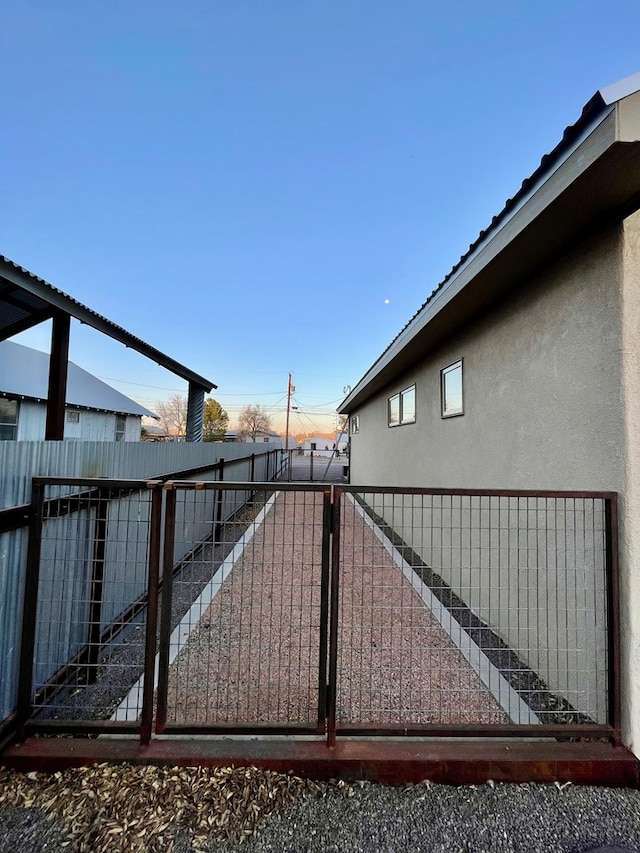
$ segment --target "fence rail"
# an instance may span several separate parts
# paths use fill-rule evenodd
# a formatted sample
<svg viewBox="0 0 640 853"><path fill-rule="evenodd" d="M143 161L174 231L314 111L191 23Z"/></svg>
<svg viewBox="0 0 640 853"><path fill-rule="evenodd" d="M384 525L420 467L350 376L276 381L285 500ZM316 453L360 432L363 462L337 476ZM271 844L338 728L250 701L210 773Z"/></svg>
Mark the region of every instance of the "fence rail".
<svg viewBox="0 0 640 853"><path fill-rule="evenodd" d="M610 493L376 488L330 484L240 481L41 481L34 483L35 498L25 607L17 725L21 731L137 732L144 743L156 733L263 733L323 735L331 746L339 737L357 735L607 738L619 743L620 726L616 496Z"/></svg>
<svg viewBox="0 0 640 853"><path fill-rule="evenodd" d="M0 732L3 721L13 714L17 699L18 665L16 651L21 633L22 602L26 591L30 589L26 582L29 537L29 528L33 525L35 508L38 503L31 494L32 478L26 488L25 471L42 463L39 443L17 443L25 446L14 451L15 472L11 467L4 473L1 481L4 498L28 496L30 502L0 510L0 583L5 593L0 600L0 666L3 676L0 680ZM169 449L169 454L161 452L164 448L147 447L141 457L133 450L124 454L127 459L133 454L141 471L144 463L159 474L154 478L160 482L177 477L209 477L215 480L227 479L264 481L285 475L288 458L279 448L270 447L255 453L246 454L246 445L234 447L227 444L194 449L192 445ZM135 490L145 490L147 481L132 478L113 480L104 477L37 477L34 481L48 484L43 512L49 526L54 525L53 517L58 517L60 530L70 507L77 526L96 524L96 514L108 507L109 516L115 512L125 514L124 505L129 502L131 512L143 511ZM74 449L58 448L51 458L56 464L68 461L69 453L79 467L83 467L91 457L91 449L102 452L105 448L82 442ZM129 590L136 588L139 597L145 598L146 592L141 566L145 558L140 554L135 558L137 582ZM163 465L169 461L194 462L198 465L162 473ZM117 482L140 483L137 487L129 487L127 495L108 492L112 485ZM109 449L105 463L107 469L117 467L123 460ZM120 544L108 543L107 548L118 547L123 556L128 542L121 537ZM88 491L83 492L84 506L77 497L81 484L87 484ZM107 489L105 502L100 503L96 489ZM103 615L115 619L119 614L106 608ZM79 571L83 561L76 554L74 571ZM142 604L131 603L131 619ZM232 458L220 457L221 452L232 454ZM73 496L70 503L65 504L65 496ZM20 460L23 464L22 474L18 474ZM86 538L86 534L78 532L80 539ZM62 559L59 545L57 559Z"/></svg>

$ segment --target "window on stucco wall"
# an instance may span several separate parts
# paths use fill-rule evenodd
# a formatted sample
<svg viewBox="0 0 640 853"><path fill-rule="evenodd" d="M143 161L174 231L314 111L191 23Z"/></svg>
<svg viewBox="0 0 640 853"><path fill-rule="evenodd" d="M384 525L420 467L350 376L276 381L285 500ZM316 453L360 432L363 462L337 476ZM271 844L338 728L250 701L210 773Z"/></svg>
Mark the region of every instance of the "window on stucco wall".
<svg viewBox="0 0 640 853"><path fill-rule="evenodd" d="M463 360L461 359L456 362L441 370L441 416L444 418L462 415L464 413L463 398Z"/></svg>
<svg viewBox="0 0 640 853"><path fill-rule="evenodd" d="M415 393L415 384L401 391L388 398L388 426L392 427L415 422L416 416Z"/></svg>

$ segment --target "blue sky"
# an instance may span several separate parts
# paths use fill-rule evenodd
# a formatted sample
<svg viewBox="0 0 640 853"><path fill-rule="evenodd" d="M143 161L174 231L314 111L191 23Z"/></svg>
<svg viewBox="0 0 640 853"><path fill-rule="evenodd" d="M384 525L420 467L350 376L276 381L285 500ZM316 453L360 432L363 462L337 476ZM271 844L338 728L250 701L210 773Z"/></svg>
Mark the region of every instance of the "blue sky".
<svg viewBox="0 0 640 853"><path fill-rule="evenodd" d="M292 372L300 414L291 421L294 432L330 426L344 387L356 383L554 144L596 90L640 70L640 1L525 2L498 0L436 4L419 0L165 0L101 3L78 0L4 0L0 7L0 77L3 81L0 147L0 252L219 385L215 395L232 417L248 402L267 406L278 428L283 422L288 372ZM70 358L147 407L186 388L180 380L106 338L73 323ZM16 339L48 350L50 329L45 325Z"/></svg>

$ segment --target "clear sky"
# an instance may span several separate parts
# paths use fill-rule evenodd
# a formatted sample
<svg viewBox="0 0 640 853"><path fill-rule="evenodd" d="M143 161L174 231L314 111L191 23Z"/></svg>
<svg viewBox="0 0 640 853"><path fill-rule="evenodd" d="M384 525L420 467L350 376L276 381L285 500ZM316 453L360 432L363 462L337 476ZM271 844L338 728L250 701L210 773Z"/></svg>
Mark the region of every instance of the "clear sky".
<svg viewBox="0 0 640 853"><path fill-rule="evenodd" d="M292 432L329 427L345 387L356 383L559 138L596 90L640 70L640 0L494 0L435 3L424 0L140 0L3 0L0 6L1 133L0 138L0 252L220 386L214 394L232 418L245 403L264 404L282 427L289 371L296 386ZM73 323L70 359L147 407L187 388L181 380L97 333ZM50 329L47 324L15 339L46 351Z"/></svg>

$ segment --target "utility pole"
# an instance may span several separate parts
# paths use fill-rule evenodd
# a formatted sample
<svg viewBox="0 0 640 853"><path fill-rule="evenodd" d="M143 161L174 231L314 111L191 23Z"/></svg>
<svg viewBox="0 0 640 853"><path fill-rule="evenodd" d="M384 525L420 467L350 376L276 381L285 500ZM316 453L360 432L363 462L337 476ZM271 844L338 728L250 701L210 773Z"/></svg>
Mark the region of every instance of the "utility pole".
<svg viewBox="0 0 640 853"><path fill-rule="evenodd" d="M287 452L289 448L288 446L289 434L289 422L290 410L291 394L295 389L291 382L291 372L288 375L287 408L286 411L286 425L285 448L285 452Z"/></svg>

